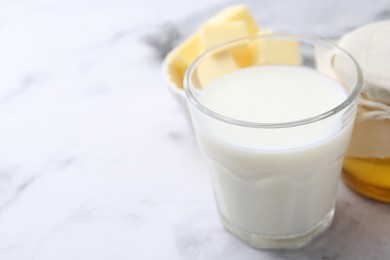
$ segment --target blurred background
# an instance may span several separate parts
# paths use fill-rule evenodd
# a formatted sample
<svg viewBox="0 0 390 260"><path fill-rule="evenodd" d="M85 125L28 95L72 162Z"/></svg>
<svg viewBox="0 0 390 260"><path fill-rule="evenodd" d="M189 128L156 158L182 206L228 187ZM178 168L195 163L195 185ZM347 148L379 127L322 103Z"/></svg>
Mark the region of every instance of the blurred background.
<svg viewBox="0 0 390 260"><path fill-rule="evenodd" d="M324 259L389 259L390 253L383 239L390 231L390 226L368 225L375 217L377 223L388 222L389 207L369 201L356 195L342 187L339 203L339 219L332 231L306 249L292 253L280 252L275 253L254 251L242 244L223 230L218 221L206 168L190 129L179 108L171 96L162 78L161 63L166 53L192 33L206 20L224 7L238 3L246 3L261 27L279 32L306 34L328 39L335 39L358 26L379 20L390 19L390 0L330 0L326 1L292 0L281 1L267 0L240 1L118 0L0 0L0 260L47 259Z"/></svg>

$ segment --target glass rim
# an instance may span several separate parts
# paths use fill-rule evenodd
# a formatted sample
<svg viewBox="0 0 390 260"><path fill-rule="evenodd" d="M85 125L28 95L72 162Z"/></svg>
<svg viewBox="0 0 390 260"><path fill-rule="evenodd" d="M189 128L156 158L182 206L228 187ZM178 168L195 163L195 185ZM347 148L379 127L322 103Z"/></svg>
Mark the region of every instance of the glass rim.
<svg viewBox="0 0 390 260"><path fill-rule="evenodd" d="M184 79L184 90L187 100L192 104L200 111L209 116L217 120L227 123L245 127L256 128L284 128L298 126L322 120L331 116L339 112L354 102L361 92L363 84L363 78L361 68L355 59L346 51L338 46L323 39L319 38L294 34L268 34L266 35L257 35L244 37L233 40L217 46L206 51L202 54L190 65L185 74ZM247 121L236 119L219 114L204 106L195 96L191 89L194 87L191 77L200 61L210 54L219 50L225 47L242 41L254 39L266 39L281 38L302 41L312 44L312 45L317 44L334 49L351 60L356 73L356 77L353 90L344 101L331 109L320 114L310 117L298 120L292 121L272 123L266 123Z"/></svg>

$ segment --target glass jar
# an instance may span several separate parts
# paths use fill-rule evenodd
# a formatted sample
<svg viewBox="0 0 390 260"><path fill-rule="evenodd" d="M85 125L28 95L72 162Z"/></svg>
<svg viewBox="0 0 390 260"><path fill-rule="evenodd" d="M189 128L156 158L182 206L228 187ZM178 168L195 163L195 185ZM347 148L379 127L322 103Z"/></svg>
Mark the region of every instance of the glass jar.
<svg viewBox="0 0 390 260"><path fill-rule="evenodd" d="M386 202L390 202L390 158L381 159L377 158L370 158L366 159L362 158L355 158L347 157L344 161L344 167L343 178L346 183L354 190L368 197L378 200Z"/></svg>
<svg viewBox="0 0 390 260"><path fill-rule="evenodd" d="M345 158L344 163L343 179L348 186L357 192L368 197L381 201L390 202L390 119L382 120L370 120L363 122L357 122L354 131L352 138L348 156Z"/></svg>
<svg viewBox="0 0 390 260"><path fill-rule="evenodd" d="M358 100L358 109L352 137L351 144L344 162L344 168L343 179L352 189L368 197L382 201L390 202L390 79L389 75L390 61L390 54L389 50L390 42L390 20L384 20L362 26L346 34L339 40L338 45L347 51L354 57L361 67L364 79L362 92Z"/></svg>

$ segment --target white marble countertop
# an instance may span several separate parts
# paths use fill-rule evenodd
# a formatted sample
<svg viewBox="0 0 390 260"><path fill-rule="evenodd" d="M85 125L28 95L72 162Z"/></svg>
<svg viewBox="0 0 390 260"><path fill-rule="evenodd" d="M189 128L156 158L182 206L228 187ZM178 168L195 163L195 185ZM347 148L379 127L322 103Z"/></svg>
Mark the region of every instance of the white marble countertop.
<svg viewBox="0 0 390 260"><path fill-rule="evenodd" d="M96 260L189 259L322 259L390 259L390 204L379 203L359 196L340 184L335 221L329 230L303 249L291 251L261 251L250 248L225 231L219 222L205 164L199 152L192 133L176 104L165 87L160 73L161 55L170 45L164 41L164 30L169 29L173 36L187 34L204 19L232 1L199 1L117 0L106 1L80 0L1 0L0 8L0 260L21 260L28 259L51 260L87 259ZM248 3L259 22L265 27L284 32L305 33L323 37L337 37L342 33L359 25L390 16L390 1L321 1L289 1L253 0ZM151 42L160 44L157 52L151 46Z"/></svg>

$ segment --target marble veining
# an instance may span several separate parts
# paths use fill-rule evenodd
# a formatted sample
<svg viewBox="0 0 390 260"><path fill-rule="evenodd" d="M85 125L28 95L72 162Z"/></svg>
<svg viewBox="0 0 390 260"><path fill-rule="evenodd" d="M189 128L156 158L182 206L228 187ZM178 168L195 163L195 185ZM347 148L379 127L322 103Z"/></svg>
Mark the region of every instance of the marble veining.
<svg viewBox="0 0 390 260"><path fill-rule="evenodd" d="M304 249L289 251L261 251L250 248L223 229L219 221L206 167L191 130L163 82L161 75L161 61L166 53L216 11L237 1L201 0L194 2L171 0L128 1L124 0L101 1L87 0L22 0L0 2L0 237L0 260L73 260L213 259L300 259L390 259L390 205L373 201L359 196L340 184L335 221L329 230ZM368 1L312 1L306 0L290 1L255 0L247 2L262 27L282 32L309 34L326 38L335 38L357 26L380 19L390 18L390 0Z"/></svg>

